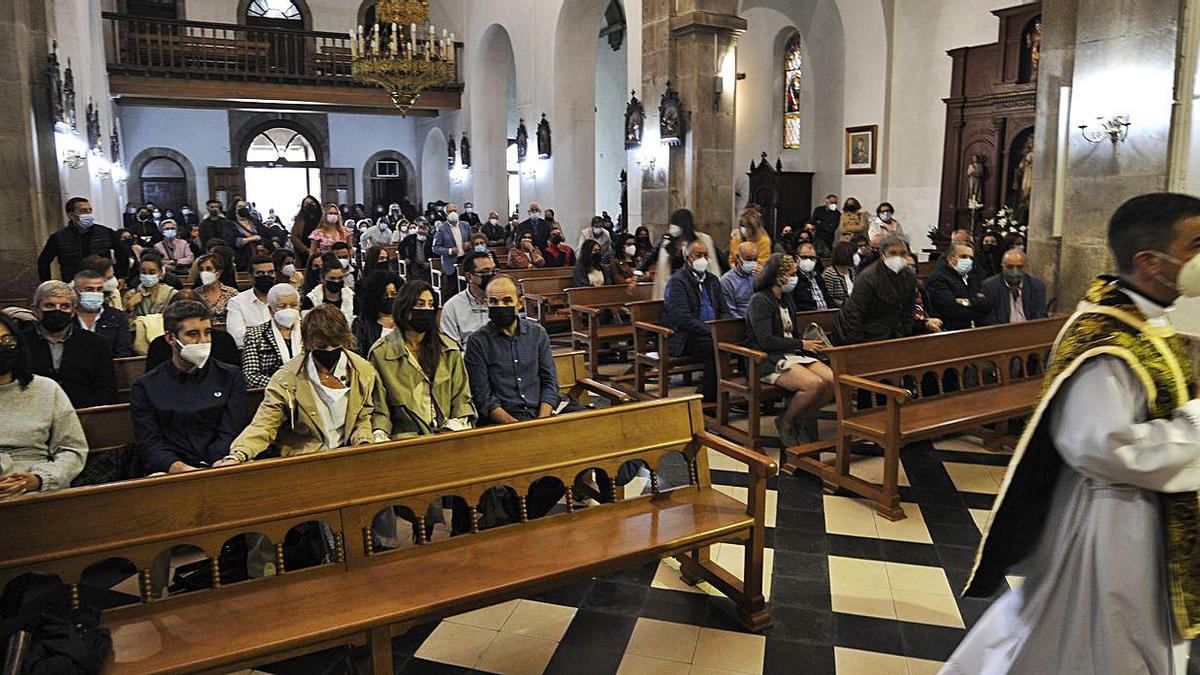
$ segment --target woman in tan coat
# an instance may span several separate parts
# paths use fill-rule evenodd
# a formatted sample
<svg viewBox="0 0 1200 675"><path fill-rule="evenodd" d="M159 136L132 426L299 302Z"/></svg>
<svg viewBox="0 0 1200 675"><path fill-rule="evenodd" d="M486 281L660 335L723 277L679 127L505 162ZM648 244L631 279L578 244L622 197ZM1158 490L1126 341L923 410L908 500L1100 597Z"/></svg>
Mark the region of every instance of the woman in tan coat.
<svg viewBox="0 0 1200 675"><path fill-rule="evenodd" d="M840 241L850 241L857 235L867 236L870 224L868 215L862 209L860 202L855 197L850 197L845 202L838 229Z"/></svg>

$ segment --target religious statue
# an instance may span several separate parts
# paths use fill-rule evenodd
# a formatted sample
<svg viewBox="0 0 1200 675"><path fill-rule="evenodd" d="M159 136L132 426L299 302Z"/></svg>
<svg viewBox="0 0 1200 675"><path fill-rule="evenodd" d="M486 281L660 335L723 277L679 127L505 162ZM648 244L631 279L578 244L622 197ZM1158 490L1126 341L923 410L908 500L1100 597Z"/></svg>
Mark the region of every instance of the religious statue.
<svg viewBox="0 0 1200 675"><path fill-rule="evenodd" d="M55 123L65 122L65 112L63 104L63 82L57 52L57 44L55 40L52 44L52 49L47 59L49 86L51 100L52 118Z"/></svg>
<svg viewBox="0 0 1200 675"><path fill-rule="evenodd" d="M1034 24L1033 29L1026 35L1025 39L1026 47L1029 51L1029 81L1036 81L1040 63L1040 48L1042 39L1043 25L1040 16Z"/></svg>
<svg viewBox="0 0 1200 675"><path fill-rule="evenodd" d="M69 125L71 130L74 131L78 129L77 120L76 97L73 72L70 58L68 58L63 87L63 104L66 111L66 117L64 121Z"/></svg>
<svg viewBox="0 0 1200 675"><path fill-rule="evenodd" d="M448 165L450 169L454 169L457 162L457 149L456 144L453 138L448 140L447 149L447 155Z"/></svg>
<svg viewBox="0 0 1200 675"><path fill-rule="evenodd" d="M1028 201L1031 195L1033 179L1034 151L1033 140L1032 135L1027 141L1020 161L1017 166L1014 178L1013 184L1019 186L1019 195L1022 201Z"/></svg>
<svg viewBox="0 0 1200 675"><path fill-rule="evenodd" d="M543 113L536 130L538 157L544 159L551 157L551 129L545 113Z"/></svg>
<svg viewBox="0 0 1200 675"><path fill-rule="evenodd" d="M985 178L986 170L984 162L984 156L980 154L974 154L966 172L967 182L968 203L983 203L983 182Z"/></svg>
<svg viewBox="0 0 1200 675"><path fill-rule="evenodd" d="M670 80L666 84L666 90L660 102L659 117L660 140L673 144L681 142L684 134L683 125L683 115L682 104L677 91L672 89Z"/></svg>
<svg viewBox="0 0 1200 675"><path fill-rule="evenodd" d="M469 140L464 130L459 146L460 161L463 167L469 168L471 164L471 154Z"/></svg>
<svg viewBox="0 0 1200 675"><path fill-rule="evenodd" d="M528 136L523 117L519 122L515 137L517 149L518 162L523 162L526 160L528 147Z"/></svg>
<svg viewBox="0 0 1200 675"><path fill-rule="evenodd" d="M631 98L627 106L625 117L625 145L626 149L630 149L640 147L644 125L644 105L637 99L635 91L631 91Z"/></svg>
<svg viewBox="0 0 1200 675"><path fill-rule="evenodd" d="M792 74L788 84L786 94L786 113L799 113L801 102L801 76L799 72Z"/></svg>

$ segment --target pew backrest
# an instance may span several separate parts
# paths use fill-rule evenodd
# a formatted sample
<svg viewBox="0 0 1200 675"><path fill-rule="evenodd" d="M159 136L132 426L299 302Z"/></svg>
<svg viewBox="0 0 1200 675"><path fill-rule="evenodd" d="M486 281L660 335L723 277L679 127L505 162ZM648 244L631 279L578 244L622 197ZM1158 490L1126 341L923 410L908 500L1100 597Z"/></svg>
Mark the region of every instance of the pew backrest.
<svg viewBox="0 0 1200 675"><path fill-rule="evenodd" d="M146 360L145 356L114 358L113 362L116 375L116 387L119 393L126 395L131 391L132 384L145 373Z"/></svg>

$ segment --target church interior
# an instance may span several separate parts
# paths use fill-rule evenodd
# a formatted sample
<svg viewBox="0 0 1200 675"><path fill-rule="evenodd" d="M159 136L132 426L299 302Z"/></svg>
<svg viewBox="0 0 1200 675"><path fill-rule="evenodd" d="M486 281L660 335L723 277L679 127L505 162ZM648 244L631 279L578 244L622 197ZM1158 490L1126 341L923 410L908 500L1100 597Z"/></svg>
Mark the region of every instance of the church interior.
<svg viewBox="0 0 1200 675"><path fill-rule="evenodd" d="M45 299L78 292L78 318L129 315L121 338L132 351L104 360L114 397L66 407L87 447L59 490L30 468L42 495L7 481L21 443L0 440L0 621L46 608L91 622L80 642L100 650L44 672L813 674L930 675L941 670L986 611L1024 578L1010 570L987 595L963 595L1030 416L1035 416L1057 334L1098 275L1117 270L1105 226L1120 205L1142 193L1200 194L1200 0L797 0L7 0L1 4L0 188L1 348L17 324L30 336L54 331ZM230 370L249 413L211 465L151 469L146 428L172 420L152 391L165 369L190 363L170 305L137 313L170 278L209 310L213 275L229 323L213 315L212 360L243 295L262 317L242 320ZM918 306L903 318L924 336L843 340L854 282L897 241L908 250ZM807 302L782 324L787 339L824 353L776 363L757 322L726 309L740 268L748 299L764 269L796 269ZM527 326L548 339L532 356L553 365L558 408L483 426L499 373ZM367 397L388 426L330 441L326 389L308 390L325 413L297 421L303 377L330 376L343 393L347 368L380 369L365 394L349 384L351 411ZM1036 307L1002 289L999 321L939 312L926 292L939 273L958 269L962 282L1024 278L1045 294ZM681 299L671 294L681 264L725 289L722 303L699 291L700 352L679 351ZM417 348L381 358L380 349L416 331L418 313L433 309L457 370L429 370ZM329 314L360 347L336 369L288 365L333 344L312 337ZM239 450L272 410L277 427L316 429L316 449L290 454L273 428L265 455ZM54 237L86 221L82 242L100 255L105 310L88 309L87 264ZM0 664L33 660L42 641L0 622ZM797 414L787 369L814 362L828 377ZM1200 300L1179 300L1167 314L1200 355ZM259 323L279 372L243 378ZM498 328L498 280L512 282L516 334ZM444 428L395 403L393 383L404 382ZM452 385L467 390L469 414L440 409ZM317 242L327 223L345 228L348 246ZM46 361L57 375L65 339L47 339ZM472 337L446 331L458 312L473 316ZM393 379L383 369L409 363L426 378ZM209 217L223 223L217 248L201 233ZM96 231L113 237L112 255L96 248ZM286 281L297 305L276 304ZM296 309L295 330L274 321ZM424 431L399 435L400 418Z"/></svg>

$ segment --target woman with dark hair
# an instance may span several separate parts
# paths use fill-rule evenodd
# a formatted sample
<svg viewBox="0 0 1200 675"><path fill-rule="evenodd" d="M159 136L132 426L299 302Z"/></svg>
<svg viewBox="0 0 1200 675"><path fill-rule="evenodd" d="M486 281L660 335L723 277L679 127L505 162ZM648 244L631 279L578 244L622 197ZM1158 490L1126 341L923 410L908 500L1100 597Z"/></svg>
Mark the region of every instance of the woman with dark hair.
<svg viewBox="0 0 1200 675"><path fill-rule="evenodd" d="M816 440L816 414L824 405L833 400L833 377L831 369L814 356L825 349L823 343L803 339L804 326L797 326L795 310L791 296L799 281L795 259L781 254L772 254L763 266L747 311L747 344L752 348L766 352L769 358L761 364L758 375L762 381L794 393L785 412L776 418L775 424L781 443L785 448L800 445L803 441L796 433L801 430L810 440Z"/></svg>
<svg viewBox="0 0 1200 675"><path fill-rule="evenodd" d="M826 286L828 300L833 308L841 308L853 291L855 272L853 257L858 250L852 242L840 241L834 244L831 266L823 271L822 275Z"/></svg>
<svg viewBox="0 0 1200 675"><path fill-rule="evenodd" d="M397 330L382 339L370 354L370 361L379 373L386 392L386 406L377 411L374 426L379 429L390 429L391 439L469 429L474 425L476 417L461 351L456 342L443 334L439 329L437 303L429 284L419 280L405 283L395 300L392 313Z"/></svg>
<svg viewBox="0 0 1200 675"><path fill-rule="evenodd" d="M584 239L578 261L573 271L573 282L576 287L611 285L612 277L609 269L604 264L601 245L596 239Z"/></svg>
<svg viewBox="0 0 1200 675"><path fill-rule="evenodd" d="M1004 237L1003 248L1002 253L1014 248L1022 252L1026 252L1026 246L1027 242L1025 236L1016 232L1012 232Z"/></svg>
<svg viewBox="0 0 1200 675"><path fill-rule="evenodd" d="M195 282L195 289L200 299L212 312L212 325L217 328L224 328L226 319L229 301L238 295L238 290L223 283L222 278L226 263L218 254L202 255L194 262L192 271Z"/></svg>
<svg viewBox="0 0 1200 675"><path fill-rule="evenodd" d="M376 270L362 284L356 297L361 304L353 322L352 330L357 343L357 352L364 358L368 357L372 348L378 340L391 334L395 330L396 325L391 314L393 304L404 282L397 274L384 270Z"/></svg>
<svg viewBox="0 0 1200 675"><path fill-rule="evenodd" d="M396 261L395 254L386 247L379 245L368 247L364 255L364 264L362 272L362 278L365 282L376 271L395 273L396 269Z"/></svg>
<svg viewBox="0 0 1200 675"><path fill-rule="evenodd" d="M652 251L654 247L650 237L649 229L644 225L639 227L634 231L635 241L638 248L638 253L639 257L644 257L649 255Z"/></svg>
<svg viewBox="0 0 1200 675"><path fill-rule="evenodd" d="M299 262L303 265L307 264L310 252L309 243L309 237L320 224L322 214L320 202L313 195L308 195L302 199L300 209L293 219L293 225L291 231L291 241Z"/></svg>
<svg viewBox="0 0 1200 675"><path fill-rule="evenodd" d="M297 269L296 260L296 254L292 251L285 249L278 249L272 255L272 260L275 271L275 277L276 283L289 283L298 289L303 285L305 279L303 272Z"/></svg>
<svg viewBox="0 0 1200 675"><path fill-rule="evenodd" d="M355 303L354 299L355 293L347 284L348 271L334 253L327 253L321 256L319 283L312 288L304 297L311 302L312 307L327 304L340 308L346 319L347 327L353 323Z"/></svg>
<svg viewBox="0 0 1200 675"><path fill-rule="evenodd" d="M0 500L19 496L25 493L56 490L68 487L84 466L88 449L87 442L72 403L63 390L54 380L32 374L29 355L16 322L8 315L0 313L0 429L5 430L0 446Z"/></svg>
<svg viewBox="0 0 1200 675"><path fill-rule="evenodd" d="M986 279L1002 272L1002 258L1005 250L1001 248L999 234L993 230L987 230L981 238L981 245L976 257L976 264L980 271L979 275L981 279Z"/></svg>
<svg viewBox="0 0 1200 675"><path fill-rule="evenodd" d="M317 255L313 255L308 259L307 266L304 272L304 278L300 289L302 296L306 296L321 283L321 275L323 267L323 256Z"/></svg>
<svg viewBox="0 0 1200 675"><path fill-rule="evenodd" d="M235 250L217 240L210 240L209 251L211 255L218 256L223 262L223 266L220 273L220 279L223 284L235 289L238 287L237 282L237 276L235 266Z"/></svg>
<svg viewBox="0 0 1200 675"><path fill-rule="evenodd" d="M667 282L673 274L683 267L688 248L695 239L703 242L707 248L707 269L720 277L717 251L712 239L708 234L695 230L693 213L687 209L678 209L671 216L667 233L663 235L656 247L642 262L635 271L635 278L641 281L650 267L654 265L655 299L662 299Z"/></svg>
<svg viewBox="0 0 1200 675"><path fill-rule="evenodd" d="M637 264L641 262L641 258L635 235L631 234L627 234L619 236L619 241L610 264L610 273L613 284L625 284L633 279L633 272Z"/></svg>

